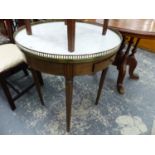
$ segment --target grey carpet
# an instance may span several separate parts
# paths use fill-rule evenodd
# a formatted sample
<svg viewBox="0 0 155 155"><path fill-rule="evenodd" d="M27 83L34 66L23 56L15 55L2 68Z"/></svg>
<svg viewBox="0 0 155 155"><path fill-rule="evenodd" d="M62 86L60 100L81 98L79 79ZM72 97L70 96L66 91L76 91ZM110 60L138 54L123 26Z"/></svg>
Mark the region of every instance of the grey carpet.
<svg viewBox="0 0 155 155"><path fill-rule="evenodd" d="M137 71L141 78L137 81L130 80L127 74L125 81L126 91L125 95L119 95L116 89L117 71L115 66L110 66L109 70L106 77L105 83L98 106L94 105L100 76L100 72L93 76L83 76L75 77L74 82L74 87L72 113L71 129L70 133L66 133L65 108L65 91L64 78L59 76L43 74L44 84L42 90L46 107L41 106L39 99L36 92L35 87L16 101L17 109L13 112L11 110L1 89L0 90L0 134L71 134L110 134L155 134L155 67L154 62L155 58L155 54L144 51L145 50L138 49L136 56L138 60L138 64ZM22 88L31 81L31 77L19 78L24 74L21 72L10 78L10 81L15 84L17 88Z"/></svg>

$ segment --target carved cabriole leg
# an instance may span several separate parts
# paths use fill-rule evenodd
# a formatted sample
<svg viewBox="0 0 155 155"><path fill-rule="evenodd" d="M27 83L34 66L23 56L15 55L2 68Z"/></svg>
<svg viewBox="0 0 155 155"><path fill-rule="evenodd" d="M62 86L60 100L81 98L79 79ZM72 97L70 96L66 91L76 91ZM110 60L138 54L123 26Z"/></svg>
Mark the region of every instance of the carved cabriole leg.
<svg viewBox="0 0 155 155"><path fill-rule="evenodd" d="M96 100L95 105L97 105L99 100L100 96L103 86L106 75L108 68L107 68L103 70L101 76L100 80L99 87Z"/></svg>
<svg viewBox="0 0 155 155"><path fill-rule="evenodd" d="M125 44L126 36L123 36L123 39L120 47L118 51L114 62L112 62L114 63L112 64L117 66L117 68L118 70L120 65L123 60L124 53L123 50L125 48Z"/></svg>
<svg viewBox="0 0 155 155"><path fill-rule="evenodd" d="M125 89L123 85L124 77L125 79L127 65L128 61L128 55L133 42L133 39L135 38L131 37L129 41L129 43L126 51L124 56L123 57L123 61L122 61L120 66L119 67L119 72L117 82L117 87L118 91L120 94L124 94L125 93Z"/></svg>
<svg viewBox="0 0 155 155"><path fill-rule="evenodd" d="M33 77L36 88L37 91L42 105L44 105L44 103L41 91L40 84L41 86L40 81L38 77L38 71L36 71L31 68L32 69L30 69Z"/></svg>
<svg viewBox="0 0 155 155"><path fill-rule="evenodd" d="M10 106L13 111L14 109L15 111L16 107L14 103L14 101L12 97L8 87L7 88L7 84L4 78L2 77L0 77L0 84L5 94Z"/></svg>
<svg viewBox="0 0 155 155"><path fill-rule="evenodd" d="M135 57L136 50L139 42L140 40L140 38L137 38L136 42L132 51L131 55L129 55L128 60L129 70L129 74L131 79L135 79L135 80L139 79L139 76L138 75L134 73L134 71L137 65L137 61Z"/></svg>
<svg viewBox="0 0 155 155"><path fill-rule="evenodd" d="M73 65L70 64L66 64L65 67L65 83L66 87L65 85L66 89L66 129L68 133L70 131L71 113L72 103L73 87Z"/></svg>

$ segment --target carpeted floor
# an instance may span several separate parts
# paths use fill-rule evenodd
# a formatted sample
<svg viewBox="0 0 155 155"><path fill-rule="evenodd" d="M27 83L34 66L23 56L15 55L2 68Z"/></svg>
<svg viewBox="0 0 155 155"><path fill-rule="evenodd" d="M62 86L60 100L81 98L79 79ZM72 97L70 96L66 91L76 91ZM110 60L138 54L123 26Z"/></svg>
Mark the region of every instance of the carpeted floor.
<svg viewBox="0 0 155 155"><path fill-rule="evenodd" d="M64 79L63 77L43 74L44 83L42 90L46 106L44 108L40 103L35 88L32 89L18 100L16 102L17 109L13 112L10 108L1 89L0 90L0 134L65 134L94 134L128 134L155 134L155 67L154 62L155 58L155 54L138 49L137 55L138 63L137 71L140 76L140 80L136 81L130 80L127 75L125 81L126 91L125 95L119 95L116 89L116 81L118 73L115 66L110 66L109 70L107 74L103 91L98 106L94 105L100 76L100 72L93 76L85 76L75 77L74 82L74 86L71 129L70 133L66 133L65 108L65 90ZM31 81L31 77L21 78L23 74L22 72L13 77L9 80L17 85L15 87L22 88Z"/></svg>

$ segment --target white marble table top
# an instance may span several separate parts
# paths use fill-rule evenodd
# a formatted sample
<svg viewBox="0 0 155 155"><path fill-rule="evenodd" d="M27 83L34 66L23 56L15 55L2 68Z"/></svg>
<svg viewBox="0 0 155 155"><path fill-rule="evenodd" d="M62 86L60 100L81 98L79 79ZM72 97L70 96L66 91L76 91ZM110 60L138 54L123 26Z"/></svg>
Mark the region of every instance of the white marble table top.
<svg viewBox="0 0 155 155"><path fill-rule="evenodd" d="M116 51L119 47L121 43L121 37L115 32L109 29L107 31L106 35L102 35L102 27L100 27L96 25L89 24L76 22L76 28L75 47L75 51L73 52L69 52L68 50L67 35L67 26L63 23L65 22L50 22L46 23L42 23L30 26L32 27L32 35L27 35L26 30L25 28L19 31L15 36L15 40L18 46L23 49L23 50L43 57L47 57L63 59L78 59L79 56L82 60L84 58L88 58L100 56L108 54L112 52L116 52Z"/></svg>

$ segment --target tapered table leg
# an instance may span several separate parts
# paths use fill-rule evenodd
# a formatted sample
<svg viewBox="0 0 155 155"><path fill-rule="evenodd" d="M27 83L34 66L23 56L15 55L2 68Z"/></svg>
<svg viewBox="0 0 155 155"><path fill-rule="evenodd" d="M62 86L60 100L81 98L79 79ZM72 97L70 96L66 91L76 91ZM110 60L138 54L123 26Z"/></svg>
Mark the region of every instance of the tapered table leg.
<svg viewBox="0 0 155 155"><path fill-rule="evenodd" d="M39 79L40 85L43 86L44 84L41 72L37 71L36 72Z"/></svg>
<svg viewBox="0 0 155 155"><path fill-rule="evenodd" d="M66 94L66 129L68 133L70 131L71 117L72 102L73 90L73 66L70 64L66 64L65 69L65 78Z"/></svg>
<svg viewBox="0 0 155 155"><path fill-rule="evenodd" d="M73 78L66 78L66 122L67 124L66 129L68 133L70 130L71 115L72 100L73 90Z"/></svg>
<svg viewBox="0 0 155 155"><path fill-rule="evenodd" d="M97 105L100 97L103 86L105 78L108 68L107 68L103 70L101 76L100 80L99 87L96 100L95 104Z"/></svg>

